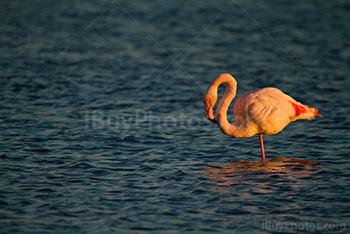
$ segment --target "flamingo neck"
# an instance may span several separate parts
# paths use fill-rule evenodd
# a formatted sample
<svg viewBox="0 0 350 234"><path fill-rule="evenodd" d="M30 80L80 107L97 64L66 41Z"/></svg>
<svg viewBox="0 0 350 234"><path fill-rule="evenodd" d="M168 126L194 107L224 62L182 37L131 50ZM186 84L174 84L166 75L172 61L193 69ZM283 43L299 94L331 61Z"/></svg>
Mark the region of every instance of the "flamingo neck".
<svg viewBox="0 0 350 234"><path fill-rule="evenodd" d="M217 108L216 112L216 116L218 123L219 127L224 134L229 135L235 137L241 137L240 129L236 126L229 123L227 119L227 111L229 107L230 104L236 95L237 86L237 82L236 81L232 76L228 75L223 75L218 77L219 78L215 80L213 85L216 87L216 90L220 84L225 83L226 85L226 89L224 94Z"/></svg>

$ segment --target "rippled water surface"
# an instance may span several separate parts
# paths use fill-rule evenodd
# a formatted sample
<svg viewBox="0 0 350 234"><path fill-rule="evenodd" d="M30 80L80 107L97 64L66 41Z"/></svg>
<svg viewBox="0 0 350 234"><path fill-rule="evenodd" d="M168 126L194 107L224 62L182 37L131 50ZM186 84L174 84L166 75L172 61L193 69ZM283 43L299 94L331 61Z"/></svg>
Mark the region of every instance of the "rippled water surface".
<svg viewBox="0 0 350 234"><path fill-rule="evenodd" d="M349 123L350 4L346 1L233 1L229 0L151 1L94 1L90 0L56 1L14 1L0 1L0 127L1 131L0 142L0 223L1 233L245 233L302 232L347 233L349 229L350 173L349 152L350 146ZM261 163L258 137L236 139L223 135L217 127L205 119L202 95L214 77L223 72L231 73L238 81L238 95L248 90L270 86L276 87L309 106L318 108L323 117L310 121L296 121L278 134L264 137L268 163ZM232 104L228 118L234 122ZM221 97L225 87L219 87Z"/></svg>

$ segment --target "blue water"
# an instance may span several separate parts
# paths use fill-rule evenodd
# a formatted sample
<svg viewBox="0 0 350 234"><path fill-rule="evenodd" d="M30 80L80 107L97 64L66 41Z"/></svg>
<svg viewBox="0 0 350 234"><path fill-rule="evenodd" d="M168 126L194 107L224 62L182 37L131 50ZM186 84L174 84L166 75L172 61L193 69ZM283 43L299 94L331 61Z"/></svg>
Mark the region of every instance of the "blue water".
<svg viewBox="0 0 350 234"><path fill-rule="evenodd" d="M151 1L95 1L89 0L65 1L0 1L0 162L0 233L287 233L348 233L350 222L349 196L350 192L349 134L350 92L349 66L350 62L350 4L346 1L233 1L229 0ZM264 137L268 163L260 164L260 150L258 137L236 139L223 135L215 125L205 119L202 98L206 88L217 75L226 72L231 73L238 81L238 95L248 90L270 86L279 88L304 104L317 108L323 116L312 121L295 121L280 133ZM234 122L232 105L229 111L229 121ZM220 98L225 87L219 87Z"/></svg>

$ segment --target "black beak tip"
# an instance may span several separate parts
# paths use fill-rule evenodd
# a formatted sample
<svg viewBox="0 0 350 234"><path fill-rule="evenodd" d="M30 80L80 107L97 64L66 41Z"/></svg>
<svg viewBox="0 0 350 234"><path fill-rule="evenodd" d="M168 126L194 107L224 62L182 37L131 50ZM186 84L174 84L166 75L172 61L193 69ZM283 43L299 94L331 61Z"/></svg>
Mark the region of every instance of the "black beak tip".
<svg viewBox="0 0 350 234"><path fill-rule="evenodd" d="M210 121L216 124L218 123L216 119L209 119Z"/></svg>

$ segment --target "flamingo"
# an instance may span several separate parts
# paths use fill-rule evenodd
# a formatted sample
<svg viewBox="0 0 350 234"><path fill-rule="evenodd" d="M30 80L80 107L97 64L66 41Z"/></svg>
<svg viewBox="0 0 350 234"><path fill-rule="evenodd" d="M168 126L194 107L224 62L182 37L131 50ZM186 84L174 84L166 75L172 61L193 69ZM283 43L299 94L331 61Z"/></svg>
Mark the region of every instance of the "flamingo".
<svg viewBox="0 0 350 234"><path fill-rule="evenodd" d="M301 119L306 119L313 120L315 115L322 117L316 108L311 108L296 101L291 97L285 94L279 89L270 87L248 91L241 95L236 101L234 105L235 124L230 124L227 119L227 111L230 104L236 95L237 86L237 82L231 75L226 73L218 76L213 80L206 93L203 97L203 101L205 105L205 116L211 121L216 124L224 134L237 138L250 137L258 133L260 142L262 158L262 162L265 162L265 154L263 142L263 135L275 134L281 131L291 122ZM216 110L216 120L213 113L213 108L217 100L217 94L218 86L223 83L226 83L226 90Z"/></svg>

